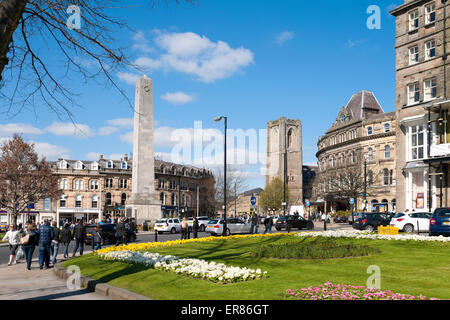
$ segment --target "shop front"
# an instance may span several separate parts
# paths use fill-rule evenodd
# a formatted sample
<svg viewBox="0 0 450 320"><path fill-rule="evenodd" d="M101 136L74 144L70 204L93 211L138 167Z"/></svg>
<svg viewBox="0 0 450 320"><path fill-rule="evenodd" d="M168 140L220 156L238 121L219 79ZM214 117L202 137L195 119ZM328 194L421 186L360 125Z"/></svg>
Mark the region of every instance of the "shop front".
<svg viewBox="0 0 450 320"><path fill-rule="evenodd" d="M75 223L80 220L87 222L89 222L93 220L102 219L101 209L91 208L93 209L73 208L57 208L57 215L56 219L58 226L62 226L65 223Z"/></svg>

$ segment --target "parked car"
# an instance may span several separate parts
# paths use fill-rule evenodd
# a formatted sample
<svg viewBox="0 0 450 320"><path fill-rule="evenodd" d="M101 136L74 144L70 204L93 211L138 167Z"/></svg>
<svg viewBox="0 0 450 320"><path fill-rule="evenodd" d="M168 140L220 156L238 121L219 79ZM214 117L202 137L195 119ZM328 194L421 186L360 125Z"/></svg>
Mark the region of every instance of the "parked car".
<svg viewBox="0 0 450 320"><path fill-rule="evenodd" d="M368 213L366 214L361 214L361 216L359 216L359 219L355 221L352 225L354 229L360 230L375 231L380 226L389 226L390 224L391 219L391 215L387 214L377 213Z"/></svg>
<svg viewBox="0 0 450 320"><path fill-rule="evenodd" d="M155 231L159 233L157 234L163 234L161 233L168 232L174 234L181 231L181 223L180 219L176 218L164 218L162 219L158 219L155 223Z"/></svg>
<svg viewBox="0 0 450 320"><path fill-rule="evenodd" d="M101 224L100 226L102 229L101 233L102 239L103 244L112 244L116 243L117 238L116 237L116 224ZM91 244L92 240L92 234L93 230L97 227L97 224L88 224L86 227L86 235L85 242L87 245ZM127 229L127 242L132 242L136 241L137 237L135 232L136 231Z"/></svg>
<svg viewBox="0 0 450 320"><path fill-rule="evenodd" d="M199 230L200 232L204 232L210 220L211 219L207 216L201 216L197 218L199 225ZM195 218L192 217L188 218L188 222L189 230L192 231L192 230L194 219Z"/></svg>
<svg viewBox="0 0 450 320"><path fill-rule="evenodd" d="M347 217L343 215L341 216L335 216L333 220L335 224L336 223L347 223L348 221Z"/></svg>
<svg viewBox="0 0 450 320"><path fill-rule="evenodd" d="M237 234L248 234L252 232L251 223L246 223L243 219L239 218L227 218L227 226L226 235ZM207 232L214 236L221 235L223 234L223 230L224 218L218 219L210 220L207 226L206 231Z"/></svg>
<svg viewBox="0 0 450 320"><path fill-rule="evenodd" d="M434 211L434 212L430 220L429 235L432 236L440 236L438 235L449 236L450 234L450 208L439 208Z"/></svg>
<svg viewBox="0 0 450 320"><path fill-rule="evenodd" d="M288 222L291 229L296 229L301 230L305 229L310 230L314 229L314 223L311 221L306 220L306 219L301 216L288 216ZM277 222L274 226L277 231L281 231L282 229L286 229L286 217L284 216L280 216L277 221Z"/></svg>
<svg viewBox="0 0 450 320"><path fill-rule="evenodd" d="M351 214L350 215L348 219L348 223L351 225L360 218L363 214L362 212L354 212Z"/></svg>
<svg viewBox="0 0 450 320"><path fill-rule="evenodd" d="M428 212L415 212L409 213L397 213L391 221L390 225L397 228L401 231L408 233L412 233L419 228L419 231L429 232L430 221L432 214Z"/></svg>

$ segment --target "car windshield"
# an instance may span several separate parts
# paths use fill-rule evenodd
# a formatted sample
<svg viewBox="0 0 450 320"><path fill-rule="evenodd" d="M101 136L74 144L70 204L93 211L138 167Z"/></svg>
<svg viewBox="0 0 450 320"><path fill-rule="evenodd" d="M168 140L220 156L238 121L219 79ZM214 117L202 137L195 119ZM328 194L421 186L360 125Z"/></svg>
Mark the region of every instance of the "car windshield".
<svg viewBox="0 0 450 320"><path fill-rule="evenodd" d="M450 209L437 209L435 213L435 216L438 217L443 217L450 218Z"/></svg>
<svg viewBox="0 0 450 320"><path fill-rule="evenodd" d="M160 219L156 220L156 223L165 223L166 221L166 219Z"/></svg>
<svg viewBox="0 0 450 320"><path fill-rule="evenodd" d="M399 213L395 215L394 218L400 218L406 215L403 213Z"/></svg>
<svg viewBox="0 0 450 320"><path fill-rule="evenodd" d="M218 220L210 220L208 224L217 224L218 222Z"/></svg>

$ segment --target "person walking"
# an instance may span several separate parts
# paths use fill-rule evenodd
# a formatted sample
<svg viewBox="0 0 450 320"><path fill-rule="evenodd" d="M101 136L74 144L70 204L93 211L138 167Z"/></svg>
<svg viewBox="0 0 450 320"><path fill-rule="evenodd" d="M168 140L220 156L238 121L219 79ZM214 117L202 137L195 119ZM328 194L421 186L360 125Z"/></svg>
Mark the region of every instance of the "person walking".
<svg viewBox="0 0 450 320"><path fill-rule="evenodd" d="M58 253L60 241L61 241L61 230L57 227L57 223L56 221L52 221L52 228L54 232L54 237L52 241L51 249L52 253L52 264L55 265L56 263L56 258Z"/></svg>
<svg viewBox="0 0 450 320"><path fill-rule="evenodd" d="M188 225L186 217L183 217L181 225L181 239L187 239L187 231Z"/></svg>
<svg viewBox="0 0 450 320"><path fill-rule="evenodd" d="M72 239L72 233L70 229L70 225L69 223L65 223L63 229L61 230L61 234L60 236L61 242L64 246L64 258L68 258L69 256L68 249L69 251L69 245Z"/></svg>
<svg viewBox="0 0 450 320"><path fill-rule="evenodd" d="M257 215L255 214L250 218L251 222L252 234L256 234L257 232Z"/></svg>
<svg viewBox="0 0 450 320"><path fill-rule="evenodd" d="M85 238L86 238L86 228L83 222L83 220L79 220L77 224L74 228L75 247L73 253L72 258L73 256L74 258L77 251L79 247L80 249L80 256L82 256L83 255Z"/></svg>
<svg viewBox="0 0 450 320"><path fill-rule="evenodd" d="M31 267L32 259L35 249L36 246L39 245L39 235L36 231L36 226L31 222L30 222L26 224L25 236L21 239L21 241L23 250L24 250L27 268L29 270L31 270Z"/></svg>
<svg viewBox="0 0 450 320"><path fill-rule="evenodd" d="M198 238L199 224L197 217L195 217L193 223L193 237L194 239Z"/></svg>
<svg viewBox="0 0 450 320"><path fill-rule="evenodd" d="M40 269L43 269L44 265L46 269L50 268L50 253L51 249L50 248L55 235L53 229L50 225L49 219L45 219L44 224L40 226L37 232L39 235L39 261Z"/></svg>
<svg viewBox="0 0 450 320"><path fill-rule="evenodd" d="M271 218L269 214L268 214L265 219L264 221L265 229L264 233L265 235L268 231L271 235L272 233L273 219Z"/></svg>
<svg viewBox="0 0 450 320"><path fill-rule="evenodd" d="M92 247L93 251L99 250L101 249L102 233L102 229L99 223L97 225L93 231L92 234Z"/></svg>
<svg viewBox="0 0 450 320"><path fill-rule="evenodd" d="M6 233L3 239L4 242L8 241L9 243L10 256L9 259L8 266L10 266L13 264L17 264L16 255L18 249L20 244L20 231L15 229L15 227L13 224L9 225L9 229Z"/></svg>
<svg viewBox="0 0 450 320"><path fill-rule="evenodd" d="M118 246L120 244L127 244L126 237L126 231L124 219L120 219L118 223L117 224L117 233L116 246Z"/></svg>

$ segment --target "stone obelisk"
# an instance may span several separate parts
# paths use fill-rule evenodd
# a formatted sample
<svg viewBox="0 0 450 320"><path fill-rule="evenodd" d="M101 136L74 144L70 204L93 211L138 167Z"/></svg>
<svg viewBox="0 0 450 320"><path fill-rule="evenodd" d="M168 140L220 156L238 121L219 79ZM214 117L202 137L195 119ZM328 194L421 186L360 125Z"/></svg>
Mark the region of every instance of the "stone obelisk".
<svg viewBox="0 0 450 320"><path fill-rule="evenodd" d="M153 100L153 81L145 75L138 80L136 85L134 123L132 171L132 193L127 205L127 211L131 216L136 218L137 223L141 224L145 221L149 221L153 222L161 217L161 205L155 194L154 176L154 123Z"/></svg>

